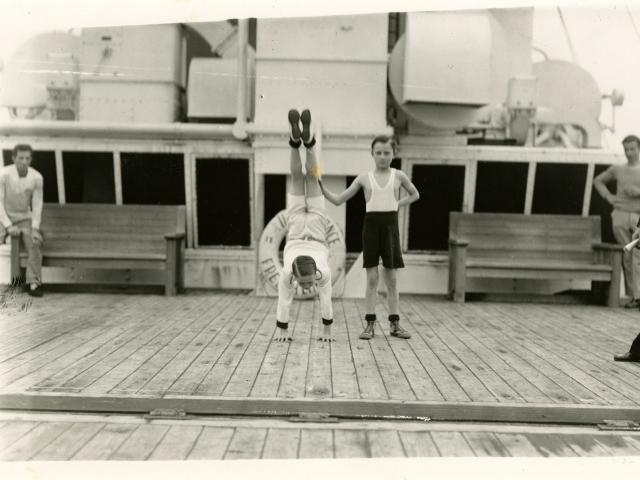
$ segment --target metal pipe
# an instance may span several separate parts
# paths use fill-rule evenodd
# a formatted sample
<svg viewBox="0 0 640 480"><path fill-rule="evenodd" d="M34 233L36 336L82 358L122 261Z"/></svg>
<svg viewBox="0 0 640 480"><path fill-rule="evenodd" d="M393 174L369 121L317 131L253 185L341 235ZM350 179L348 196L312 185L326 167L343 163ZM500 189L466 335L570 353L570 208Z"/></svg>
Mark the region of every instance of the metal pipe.
<svg viewBox="0 0 640 480"><path fill-rule="evenodd" d="M43 136L96 136L102 138L128 138L183 140L210 140L216 138L232 138L232 126L227 124L214 124L164 123L152 124L148 123L130 124L103 122L51 121L35 121L17 120L0 123L0 136L22 135Z"/></svg>
<svg viewBox="0 0 640 480"><path fill-rule="evenodd" d="M236 109L236 121L233 125L232 131L235 138L243 141L248 135L246 128L247 118L247 60L248 38L248 19L240 19L238 22L238 38L237 73L238 77L237 86Z"/></svg>

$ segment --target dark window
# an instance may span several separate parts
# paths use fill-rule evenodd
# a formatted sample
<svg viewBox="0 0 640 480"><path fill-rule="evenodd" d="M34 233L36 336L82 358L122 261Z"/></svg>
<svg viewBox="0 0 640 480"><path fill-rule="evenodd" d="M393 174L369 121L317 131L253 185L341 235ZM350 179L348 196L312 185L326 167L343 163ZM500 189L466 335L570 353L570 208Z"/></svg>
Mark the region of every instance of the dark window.
<svg viewBox="0 0 640 480"><path fill-rule="evenodd" d="M582 211L584 192L587 170L587 165L581 164L570 164L538 163L536 169L532 208L532 214L573 214L580 215Z"/></svg>
<svg viewBox="0 0 640 480"><path fill-rule="evenodd" d="M115 192L113 162L113 154L109 152L63 152L63 167L64 173L66 202L71 203L115 203Z"/></svg>
<svg viewBox="0 0 640 480"><path fill-rule="evenodd" d="M475 200L474 212L503 213L524 213L528 168L528 164L513 162L488 162L478 162L477 170Z"/></svg>
<svg viewBox="0 0 640 480"><path fill-rule="evenodd" d="M275 174L264 175L264 196L263 200L264 210L264 225L265 227L275 215L286 208L286 201L287 175Z"/></svg>
<svg viewBox="0 0 640 480"><path fill-rule="evenodd" d="M444 251L448 249L449 212L454 211L461 211L463 202L465 166L433 165L414 165L413 170L413 182L422 196L419 201L412 204L410 210L408 250L427 250Z"/></svg>
<svg viewBox="0 0 640 480"><path fill-rule="evenodd" d="M38 171L43 177L44 202L54 203L58 203L59 199L58 194L55 155L55 151L33 151L32 156L32 162L31 167ZM3 155L4 165L10 165L13 163L11 150L3 150Z"/></svg>
<svg viewBox="0 0 640 480"><path fill-rule="evenodd" d="M196 174L198 233L198 242L200 246L209 245L249 246L251 242L250 227L250 196L249 161L244 159L227 159L203 158L196 160Z"/></svg>
<svg viewBox="0 0 640 480"><path fill-rule="evenodd" d="M612 232L612 223L611 218L612 206L605 200L601 196L594 188L591 193L591 197L589 213L591 215L597 215L601 217L601 229L602 241L605 242L617 243ZM596 165L594 171L594 178L607 169L610 165ZM617 190L617 182L611 182L606 186L611 192L615 194Z"/></svg>
<svg viewBox="0 0 640 480"><path fill-rule="evenodd" d="M346 213L345 240L347 252L358 252L362 251L362 226L366 209L364 192L361 188L356 195L346 202ZM357 178L352 176L347 176L347 188Z"/></svg>
<svg viewBox="0 0 640 480"><path fill-rule="evenodd" d="M123 203L128 204L185 205L184 177L183 154L129 153L121 153L121 164Z"/></svg>

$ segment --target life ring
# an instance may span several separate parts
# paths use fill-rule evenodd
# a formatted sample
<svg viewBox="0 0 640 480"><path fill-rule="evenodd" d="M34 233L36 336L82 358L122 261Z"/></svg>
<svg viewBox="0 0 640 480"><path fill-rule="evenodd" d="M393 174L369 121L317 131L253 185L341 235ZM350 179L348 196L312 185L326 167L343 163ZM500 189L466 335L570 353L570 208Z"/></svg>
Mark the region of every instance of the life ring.
<svg viewBox="0 0 640 480"><path fill-rule="evenodd" d="M278 296L278 283L283 266L280 257L279 247L286 234L286 210L282 210L270 220L263 230L258 247L258 280L265 294L271 296ZM329 256L328 261L331 272L332 282L332 296L341 296L344 288L346 251L346 246L343 233L337 223L329 217L330 223L329 231L327 235L327 243L329 250ZM297 287L295 295L296 299L313 298L317 293L315 285L312 289L304 289Z"/></svg>

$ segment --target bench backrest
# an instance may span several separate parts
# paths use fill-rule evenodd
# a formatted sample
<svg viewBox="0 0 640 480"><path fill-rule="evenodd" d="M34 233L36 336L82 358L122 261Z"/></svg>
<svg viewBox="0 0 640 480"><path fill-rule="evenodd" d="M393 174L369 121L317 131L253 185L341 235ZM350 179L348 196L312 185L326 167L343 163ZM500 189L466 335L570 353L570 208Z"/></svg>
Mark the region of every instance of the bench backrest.
<svg viewBox="0 0 640 480"><path fill-rule="evenodd" d="M164 253L166 249L165 234L185 233L186 214L184 206L126 205L92 204L57 204L45 203L43 210L42 229L45 238L44 253L58 251L82 253L84 251L98 252L143 253Z"/></svg>
<svg viewBox="0 0 640 480"><path fill-rule="evenodd" d="M565 215L535 215L513 214L471 213L450 212L449 239L465 240L469 242L467 253L468 257L508 259L512 258L566 262L592 263L592 244L601 242L600 218L595 216L586 217Z"/></svg>

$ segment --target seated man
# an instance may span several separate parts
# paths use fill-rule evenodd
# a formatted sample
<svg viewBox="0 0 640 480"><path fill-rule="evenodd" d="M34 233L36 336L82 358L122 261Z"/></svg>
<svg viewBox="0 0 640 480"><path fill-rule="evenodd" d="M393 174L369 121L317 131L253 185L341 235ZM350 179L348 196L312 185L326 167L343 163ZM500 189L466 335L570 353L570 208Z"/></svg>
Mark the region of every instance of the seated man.
<svg viewBox="0 0 640 480"><path fill-rule="evenodd" d="M284 251L283 266L279 281L278 296L276 341L289 341L293 339L288 332L289 312L297 286L307 290L316 287L318 291L323 327L322 335L317 339L323 341L333 341L331 330L333 319L331 296L332 290L331 273L328 261L327 233L330 226L330 220L325 210L324 199L319 187L317 179L310 173L318 171L314 150L315 138L311 131L311 115L309 110L304 110L301 115L297 110L290 110L288 116L290 127L290 167L291 175L288 191L288 208L286 216L287 237ZM299 148L303 143L307 150L306 161L306 169L307 175L303 175Z"/></svg>
<svg viewBox="0 0 640 480"><path fill-rule="evenodd" d="M19 144L14 147L12 154L13 164L0 169L0 244L4 242L7 235L16 237L20 235L28 256L26 272L26 289L30 296L42 297L41 282L42 260L41 246L43 239L40 229L41 218L43 206L43 179L41 173L30 167L32 160L32 150L29 144ZM12 279L13 283L18 279Z"/></svg>

